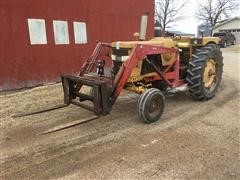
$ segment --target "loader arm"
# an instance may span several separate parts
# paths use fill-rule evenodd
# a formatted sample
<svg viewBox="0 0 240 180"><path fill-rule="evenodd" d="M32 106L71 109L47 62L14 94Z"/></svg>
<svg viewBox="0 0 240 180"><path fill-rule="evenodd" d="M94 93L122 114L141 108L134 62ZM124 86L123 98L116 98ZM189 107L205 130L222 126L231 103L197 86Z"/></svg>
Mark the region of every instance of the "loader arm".
<svg viewBox="0 0 240 180"><path fill-rule="evenodd" d="M143 60L147 60L146 56L149 55L159 54L172 53L176 53L177 51L177 49L173 48L166 48L161 46L153 45L147 45L137 44L132 50L130 55L128 59L124 62L116 76L115 80L114 81L115 88L114 89L114 96L112 99L112 104L114 104L114 103L124 87L134 67L137 65L138 61ZM159 71L156 73L163 78L163 80L167 82L167 85L169 82L164 77L164 75Z"/></svg>
<svg viewBox="0 0 240 180"><path fill-rule="evenodd" d="M111 76L113 75L100 74L96 68L98 61L108 64L108 67L105 67L105 69L112 69L112 60L110 56L112 49L110 45L106 43L98 43L92 55L85 62L81 68L78 76L68 75L63 75L62 80L64 95L64 104L73 104L89 110L93 112L98 115L104 115L108 114L111 110L113 105L117 99L117 98L126 84L128 79L132 73L133 69L138 63L138 61L144 60L148 61L147 55L161 54L168 53L177 53L177 49L173 48L166 48L159 45L150 45L136 44L131 51L128 59L123 63L115 77ZM156 73L168 84L170 84L161 71L155 68ZM82 93L82 89L85 85L89 87L93 90L87 94ZM86 103L83 101L89 101L93 103L93 107ZM154 68L154 64L151 64L149 60L150 65Z"/></svg>

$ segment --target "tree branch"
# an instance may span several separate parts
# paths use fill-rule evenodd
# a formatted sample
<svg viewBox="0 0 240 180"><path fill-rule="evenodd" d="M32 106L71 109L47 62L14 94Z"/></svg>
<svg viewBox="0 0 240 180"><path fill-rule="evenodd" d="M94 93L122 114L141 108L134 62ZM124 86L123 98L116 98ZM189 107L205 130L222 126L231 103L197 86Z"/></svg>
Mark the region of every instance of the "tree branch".
<svg viewBox="0 0 240 180"><path fill-rule="evenodd" d="M229 17L232 11L238 7L238 2L233 0L207 0L207 3L203 5L200 5L199 11L196 14L197 18L201 20L207 21L212 27L214 26L220 21L224 18L225 18Z"/></svg>
<svg viewBox="0 0 240 180"><path fill-rule="evenodd" d="M182 10L184 7L186 3L186 0L182 1L178 0L158 0L156 3L155 16L157 24L159 25L162 31L166 31L166 28L170 28L173 23L178 21L181 19L182 15Z"/></svg>

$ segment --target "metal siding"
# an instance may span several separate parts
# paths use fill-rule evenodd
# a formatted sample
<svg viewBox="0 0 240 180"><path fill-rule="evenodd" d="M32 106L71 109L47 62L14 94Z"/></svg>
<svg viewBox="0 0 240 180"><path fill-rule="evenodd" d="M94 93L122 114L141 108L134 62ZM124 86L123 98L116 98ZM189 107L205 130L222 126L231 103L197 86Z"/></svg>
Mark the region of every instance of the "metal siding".
<svg viewBox="0 0 240 180"><path fill-rule="evenodd" d="M22 1L4 0L0 2L0 15L1 19L0 34L1 43L0 46L0 90L5 90L16 89L24 87L30 87L59 80L60 75L66 73L77 73L84 59L88 57L96 44L96 40L108 42L119 40L131 40L134 32L139 31L141 15L146 12L150 12L148 27L148 37L153 37L153 24L154 0L117 0L113 1L103 0L102 1L96 0L87 1L83 0L60 1L33 1L35 0ZM28 18L45 19L47 38L47 45L31 45L30 42L28 28ZM53 27L53 20L57 20L68 21L69 38L70 44L62 45L55 45ZM86 22L88 44L75 44L74 40L73 21Z"/></svg>

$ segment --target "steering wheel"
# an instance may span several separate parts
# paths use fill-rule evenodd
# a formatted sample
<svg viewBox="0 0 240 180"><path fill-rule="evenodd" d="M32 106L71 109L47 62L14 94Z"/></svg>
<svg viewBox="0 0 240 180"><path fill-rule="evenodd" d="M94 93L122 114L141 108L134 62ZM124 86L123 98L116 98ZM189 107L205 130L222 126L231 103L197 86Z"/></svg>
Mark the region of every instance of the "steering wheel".
<svg viewBox="0 0 240 180"><path fill-rule="evenodd" d="M179 34L173 33L166 31L166 35L172 37L176 40L180 40L181 39L181 35Z"/></svg>

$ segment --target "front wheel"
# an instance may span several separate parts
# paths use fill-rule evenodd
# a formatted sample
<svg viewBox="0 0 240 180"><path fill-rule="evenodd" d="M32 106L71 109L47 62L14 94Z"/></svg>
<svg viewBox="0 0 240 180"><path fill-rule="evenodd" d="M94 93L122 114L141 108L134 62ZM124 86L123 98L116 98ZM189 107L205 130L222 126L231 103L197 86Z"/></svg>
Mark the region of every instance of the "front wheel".
<svg viewBox="0 0 240 180"><path fill-rule="evenodd" d="M155 88L150 88L141 95L139 99L137 107L138 115L139 119L146 123L151 123L156 121L160 119L164 109L165 105L165 98L162 92L159 90Z"/></svg>

